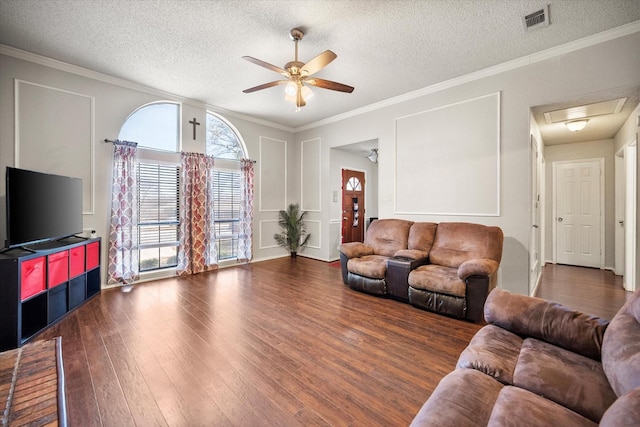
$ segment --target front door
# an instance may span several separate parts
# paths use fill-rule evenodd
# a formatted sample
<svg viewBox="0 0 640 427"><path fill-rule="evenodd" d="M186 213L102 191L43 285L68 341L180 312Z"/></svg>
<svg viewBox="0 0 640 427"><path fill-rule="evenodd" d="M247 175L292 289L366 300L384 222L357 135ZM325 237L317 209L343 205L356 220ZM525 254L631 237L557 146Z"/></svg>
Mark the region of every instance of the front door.
<svg viewBox="0 0 640 427"><path fill-rule="evenodd" d="M555 184L556 206L556 263L590 267L602 268L601 255L601 163L598 159L589 161L560 163L556 164Z"/></svg>
<svg viewBox="0 0 640 427"><path fill-rule="evenodd" d="M342 171L342 243L355 242L364 242L364 237L365 204L364 201L365 179L364 172L360 172L344 169Z"/></svg>

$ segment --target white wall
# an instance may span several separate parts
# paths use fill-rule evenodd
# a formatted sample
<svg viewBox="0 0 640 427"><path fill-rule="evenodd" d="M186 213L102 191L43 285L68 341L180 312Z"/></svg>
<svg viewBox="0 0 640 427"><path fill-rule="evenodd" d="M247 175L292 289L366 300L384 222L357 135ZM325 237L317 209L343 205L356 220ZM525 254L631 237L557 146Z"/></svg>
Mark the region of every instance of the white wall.
<svg viewBox="0 0 640 427"><path fill-rule="evenodd" d="M46 66L47 60L34 55L25 60L10 55L0 54L0 165L3 175L6 166L14 166L14 151L16 136L14 130L15 117L14 110L16 99L14 95L14 80L18 79L58 90L68 91L93 98L95 102L94 115L89 119L94 121L92 143L94 158L93 178L95 203L93 214L84 215L84 229L96 229L97 235L103 239L102 262L104 279L107 265L108 219L110 215L112 145L102 142L105 138L116 139L122 125L129 114L142 105L155 101L164 100L180 102L182 106L182 150L187 151L204 152L206 113L208 106L197 102L161 92L71 66L66 66L69 70L62 70ZM269 173L274 167L287 172L289 181L297 173L294 166L295 156L290 154L294 140L292 132L227 114L226 119L238 130L246 144L250 158L260 161L260 156L270 159L269 164L256 163L255 195L258 200L261 193L261 177L267 175L264 184L268 189L268 196L285 193L290 183L283 181L281 177L270 178ZM263 225L277 219L277 210L262 211L257 203L254 210L254 259L258 260L286 255L286 251L274 245L271 230L261 231ZM42 153L57 150L57 141L29 117L20 116L18 127L30 126L32 135L42 147ZM50 111L52 115L60 118L70 127L78 126L76 117L71 117L62 109ZM4 207L0 211L0 243L6 239L6 213ZM197 140L193 140L193 127L187 122L195 118L202 124L197 131ZM5 204L5 180L0 178L0 206ZM279 209L284 209L286 198L282 196ZM282 142L270 144L265 142L265 138ZM260 236L266 236L261 248ZM82 118L82 125L86 125L87 118Z"/></svg>
<svg viewBox="0 0 640 427"><path fill-rule="evenodd" d="M501 226L505 236L501 276L501 284L505 289L524 294L529 292L528 269L530 222L529 169L530 107L578 97L583 94L639 84L640 80L640 56L636 54L640 42L640 33L626 36L555 56L551 55L539 60L495 74L481 73L475 78L466 78L459 84L441 84L422 96L361 113L338 121L328 121L325 125L296 132L296 141L318 138L322 139L323 155L327 157L330 149L357 140L378 139L380 155L379 168L379 217L402 217L417 221L466 221ZM394 181L396 177L394 122L396 118L494 93L501 92L500 108L500 217L483 216L398 215L394 210ZM323 235L321 257L329 258L331 237L328 232ZM422 168L429 168L429 158L425 157L423 167L413 170L415 180L424 178ZM324 224L330 224L329 204L318 216ZM329 174L319 176L325 186L331 186ZM451 117L449 123L452 127L458 125L458 117ZM415 197L430 197L427 191Z"/></svg>
<svg viewBox="0 0 640 427"><path fill-rule="evenodd" d="M604 206L605 224L604 237L605 263L604 267L613 270L615 262L615 217L614 213L615 199L614 139L548 146L545 149L546 169L545 173L546 191L546 202L545 223L549 225L546 230L546 246L545 250L547 261L551 262L553 254L553 229L552 225L554 221L553 214L553 174L554 162L572 160L576 160L604 158L604 172L605 176L604 183Z"/></svg>

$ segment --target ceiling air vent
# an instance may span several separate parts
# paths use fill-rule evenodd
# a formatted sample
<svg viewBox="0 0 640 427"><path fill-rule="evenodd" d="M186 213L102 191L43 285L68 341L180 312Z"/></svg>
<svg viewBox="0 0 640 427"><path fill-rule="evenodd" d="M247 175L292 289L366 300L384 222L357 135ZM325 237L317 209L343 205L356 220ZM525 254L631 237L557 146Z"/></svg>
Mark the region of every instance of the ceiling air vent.
<svg viewBox="0 0 640 427"><path fill-rule="evenodd" d="M549 9L547 4L542 9L527 15L523 18L525 31L530 31L539 28L544 27L549 25Z"/></svg>

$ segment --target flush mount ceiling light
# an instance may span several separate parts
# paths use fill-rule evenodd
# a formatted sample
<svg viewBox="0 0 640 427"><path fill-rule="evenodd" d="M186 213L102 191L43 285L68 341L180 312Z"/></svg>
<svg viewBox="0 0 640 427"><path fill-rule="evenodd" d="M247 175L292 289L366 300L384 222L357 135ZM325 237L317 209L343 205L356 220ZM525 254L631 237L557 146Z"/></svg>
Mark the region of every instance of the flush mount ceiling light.
<svg viewBox="0 0 640 427"><path fill-rule="evenodd" d="M371 148L371 152L367 157L371 162L376 163L377 163L378 157L378 149L374 149L376 148L372 149Z"/></svg>
<svg viewBox="0 0 640 427"><path fill-rule="evenodd" d="M312 96L312 92L306 85L342 92L351 93L354 89L353 87L343 84L327 80L311 77L315 73L325 67L338 56L328 49L306 63L298 61L298 42L303 39L304 33L300 28L295 28L290 31L290 37L295 43L295 59L286 64L281 68L249 56L242 56L248 61L260 66L276 72L282 75L287 80L277 80L244 90L243 93L249 93L268 88L280 85L285 84L285 99L295 103L298 109L306 105L306 100Z"/></svg>
<svg viewBox="0 0 640 427"><path fill-rule="evenodd" d="M582 130L586 125L588 121L589 120L577 120L573 121L567 122L565 124L568 129L573 132L576 132Z"/></svg>

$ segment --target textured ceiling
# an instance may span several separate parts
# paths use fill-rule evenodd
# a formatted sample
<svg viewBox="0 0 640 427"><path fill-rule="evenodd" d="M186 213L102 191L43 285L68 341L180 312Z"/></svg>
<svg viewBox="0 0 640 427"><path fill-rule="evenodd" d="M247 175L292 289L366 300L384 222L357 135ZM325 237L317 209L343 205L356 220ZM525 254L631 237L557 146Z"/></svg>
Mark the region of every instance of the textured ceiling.
<svg viewBox="0 0 640 427"><path fill-rule="evenodd" d="M429 86L444 81L610 29L640 19L640 0L447 0L403 1L399 0L327 1L136 1L96 0L90 1L0 0L0 43L200 101L219 108L260 118L289 127L295 128ZM245 54L281 67L294 57L294 45L287 34L294 27L303 28L306 34L299 46L300 60L305 62L328 48L339 57L318 73L318 77L355 86L355 92L348 94L314 88L314 98L296 114L294 105L284 100L282 86L250 94L241 93L243 89L278 79L280 75L240 59ZM549 3L550 26L530 32L523 31L522 17Z"/></svg>

